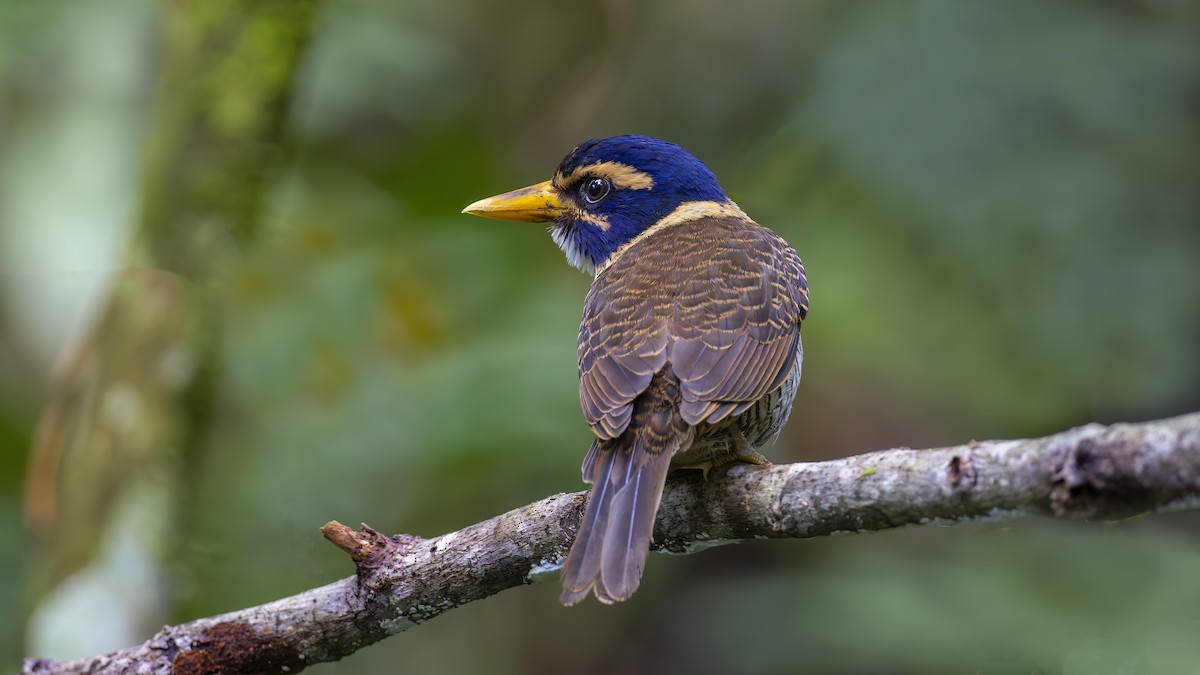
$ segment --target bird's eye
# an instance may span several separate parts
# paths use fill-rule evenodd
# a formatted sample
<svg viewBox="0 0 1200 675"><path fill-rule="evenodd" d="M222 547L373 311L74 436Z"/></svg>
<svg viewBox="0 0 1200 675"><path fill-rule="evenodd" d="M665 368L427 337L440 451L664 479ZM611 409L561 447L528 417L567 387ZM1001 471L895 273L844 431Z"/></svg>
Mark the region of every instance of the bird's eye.
<svg viewBox="0 0 1200 675"><path fill-rule="evenodd" d="M609 192L611 188L611 184L608 179L599 177L592 177L585 180L581 188L581 193L586 201L591 204L595 204L604 198Z"/></svg>

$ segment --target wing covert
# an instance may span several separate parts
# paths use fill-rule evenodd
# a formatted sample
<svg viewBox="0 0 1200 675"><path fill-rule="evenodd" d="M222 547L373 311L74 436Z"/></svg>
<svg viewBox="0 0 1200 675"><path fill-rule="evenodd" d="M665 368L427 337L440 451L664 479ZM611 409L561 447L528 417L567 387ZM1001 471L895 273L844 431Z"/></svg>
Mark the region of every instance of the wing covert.
<svg viewBox="0 0 1200 675"><path fill-rule="evenodd" d="M681 415L688 424L715 423L745 411L756 401L783 384L795 363L799 340L799 327L808 309L808 291L802 263L791 245L767 229L742 219L704 218L679 224L631 246L597 278L587 296L579 336L580 399L588 424L600 439L616 438L629 425L633 402L669 360L682 387Z"/></svg>

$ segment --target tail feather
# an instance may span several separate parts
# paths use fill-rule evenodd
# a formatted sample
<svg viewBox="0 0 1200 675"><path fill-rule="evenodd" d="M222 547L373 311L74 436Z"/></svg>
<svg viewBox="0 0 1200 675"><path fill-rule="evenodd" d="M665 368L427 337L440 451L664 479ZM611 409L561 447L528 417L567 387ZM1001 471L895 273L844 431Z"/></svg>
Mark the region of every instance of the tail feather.
<svg viewBox="0 0 1200 675"><path fill-rule="evenodd" d="M596 455L592 477L593 488L577 535L563 568L563 589L560 599L563 604L571 605L583 600L594 587L598 600L609 603L628 599L638 587L652 538L654 522L675 447L649 449L640 442L625 443L622 438L610 441L596 441L589 456Z"/></svg>
<svg viewBox="0 0 1200 675"><path fill-rule="evenodd" d="M559 600L565 605L573 605L586 597L594 582L599 576L604 540L610 508L612 503L611 492L615 491L611 478L615 461L620 454L610 451L604 451L601 447L604 441L596 440L587 454L590 462L591 475L585 474L585 480L594 484L577 535L563 568L563 590Z"/></svg>
<svg viewBox="0 0 1200 675"><path fill-rule="evenodd" d="M560 599L566 605L576 604L594 589L597 598L606 603L625 600L637 589L651 542L655 518L672 458L682 445L691 443L692 431L679 412L681 397L678 382L667 368L655 375L648 388L634 403L631 423L617 438L594 441L583 463L583 477L594 485L578 533L563 567L563 589Z"/></svg>
<svg viewBox="0 0 1200 675"><path fill-rule="evenodd" d="M648 456L635 447L633 456L641 455L646 460L640 468L626 474L626 484L613 495L606 532L600 572L595 584L596 597L607 603L624 600L631 596L638 588L651 542L655 519L673 452L658 452Z"/></svg>

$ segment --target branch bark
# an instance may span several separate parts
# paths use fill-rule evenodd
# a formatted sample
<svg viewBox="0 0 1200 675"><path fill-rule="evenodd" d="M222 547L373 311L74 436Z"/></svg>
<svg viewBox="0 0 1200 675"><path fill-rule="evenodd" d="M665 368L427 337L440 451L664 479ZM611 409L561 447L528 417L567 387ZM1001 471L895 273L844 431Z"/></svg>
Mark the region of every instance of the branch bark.
<svg viewBox="0 0 1200 675"><path fill-rule="evenodd" d="M761 467L738 464L703 479L697 472L679 472L668 482L656 524L655 547L666 552L685 553L749 538L808 538L840 532L865 532L918 524L947 524L977 519L1013 519L1036 515L1085 520L1112 520L1150 512L1200 508L1200 412L1145 424L1089 425L1039 439L976 442L948 448L921 450L899 448L830 461ZM555 495L461 530L430 539L407 535L385 536L365 526L359 532L333 521L321 529L327 538L351 555L357 575L272 603L166 628L143 644L107 655L67 662L28 658L23 673L293 673L315 663L337 660L361 648L462 605L516 586L554 577L570 545L585 505L585 493Z"/></svg>

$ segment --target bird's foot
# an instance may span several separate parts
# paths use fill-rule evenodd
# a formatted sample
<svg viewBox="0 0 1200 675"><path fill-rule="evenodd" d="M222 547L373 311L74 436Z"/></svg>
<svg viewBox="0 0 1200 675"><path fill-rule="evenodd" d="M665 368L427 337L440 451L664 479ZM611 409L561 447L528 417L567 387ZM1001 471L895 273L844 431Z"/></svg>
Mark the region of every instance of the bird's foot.
<svg viewBox="0 0 1200 675"><path fill-rule="evenodd" d="M732 432L734 442L731 451L714 456L710 465L704 469L706 480L709 468L717 468L735 462L742 462L760 466L771 466L772 462L750 445L741 432L735 427Z"/></svg>
<svg viewBox="0 0 1200 675"><path fill-rule="evenodd" d="M739 450L726 462L738 461L759 466L771 466L772 462L767 458L756 450L748 446Z"/></svg>
<svg viewBox="0 0 1200 675"><path fill-rule="evenodd" d="M729 461L739 461L759 466L769 466L773 463L749 444L741 430L735 427L733 431L734 444L735 444L733 456Z"/></svg>

